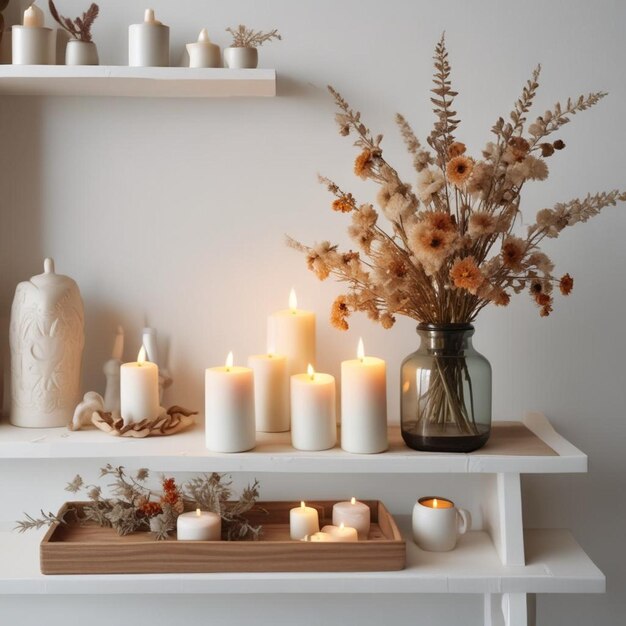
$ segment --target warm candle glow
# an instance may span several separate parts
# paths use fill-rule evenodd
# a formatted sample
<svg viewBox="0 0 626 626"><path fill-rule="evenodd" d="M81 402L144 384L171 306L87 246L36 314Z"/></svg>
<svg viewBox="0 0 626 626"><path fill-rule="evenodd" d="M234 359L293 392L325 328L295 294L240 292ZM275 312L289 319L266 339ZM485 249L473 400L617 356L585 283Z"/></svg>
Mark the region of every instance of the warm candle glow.
<svg viewBox="0 0 626 626"><path fill-rule="evenodd" d="M439 504L437 498L434 498L433 501L433 508L438 508Z"/></svg>
<svg viewBox="0 0 626 626"><path fill-rule="evenodd" d="M352 497L351 500L351 504L354 505L356 504L356 500L355 497Z"/></svg>
<svg viewBox="0 0 626 626"><path fill-rule="evenodd" d="M365 357L365 353L363 339L359 338L358 346L357 351L357 356L359 360L363 361Z"/></svg>
<svg viewBox="0 0 626 626"><path fill-rule="evenodd" d="M311 380L314 380L315 376L315 371L312 365L313 364L309 364L307 368L307 373Z"/></svg>
<svg viewBox="0 0 626 626"><path fill-rule="evenodd" d="M146 361L146 351L144 346L142 345L138 354L137 361L138 365L143 365Z"/></svg>
<svg viewBox="0 0 626 626"><path fill-rule="evenodd" d="M344 529L345 527L344 522L341 522L340 527L340 529Z"/></svg>
<svg viewBox="0 0 626 626"><path fill-rule="evenodd" d="M234 358L233 353L234 352L230 351L227 356L225 366L227 371L230 371L233 366L234 362Z"/></svg>
<svg viewBox="0 0 626 626"><path fill-rule="evenodd" d="M295 314L297 310L297 298L296 293L294 288L292 288L290 292L289 299L289 308L291 312Z"/></svg>
<svg viewBox="0 0 626 626"><path fill-rule="evenodd" d="M300 504L301 508L305 508L305 502L303 501L302 500Z"/></svg>
<svg viewBox="0 0 626 626"><path fill-rule="evenodd" d="M197 508L196 511L196 516L200 517L201 516L201 512L200 508Z"/></svg>

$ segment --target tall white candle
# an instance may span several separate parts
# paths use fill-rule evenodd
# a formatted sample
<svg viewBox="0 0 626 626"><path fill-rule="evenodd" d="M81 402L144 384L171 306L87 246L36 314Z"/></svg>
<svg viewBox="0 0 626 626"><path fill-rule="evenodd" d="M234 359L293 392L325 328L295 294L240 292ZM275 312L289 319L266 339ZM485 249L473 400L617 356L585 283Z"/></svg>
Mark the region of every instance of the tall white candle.
<svg viewBox="0 0 626 626"><path fill-rule="evenodd" d="M386 367L385 361L378 358L366 356L362 340L359 340L358 359L343 361L341 365L341 448L352 453L378 453L388 449L387 426Z"/></svg>
<svg viewBox="0 0 626 626"><path fill-rule="evenodd" d="M253 373L251 368L234 366L232 351L228 356L225 366L206 369L205 376L205 411L206 447L213 451L229 453L249 450L255 447L255 429Z"/></svg>
<svg viewBox="0 0 626 626"><path fill-rule="evenodd" d="M319 515L315 508L306 506L305 502L302 501L299 507L292 508L290 511L290 536L292 540L300 540L309 535L309 536L319 532Z"/></svg>
<svg viewBox="0 0 626 626"><path fill-rule="evenodd" d="M291 377L291 434L292 444L295 449L314 451L332 448L336 443L337 435L335 402L336 394L334 377L329 374L315 372L310 364L306 374L298 374Z"/></svg>
<svg viewBox="0 0 626 626"><path fill-rule="evenodd" d="M139 422L145 419L155 419L160 413L158 374L158 367L155 363L147 362L145 350L142 346L136 362L122 364L120 368L120 411L126 425Z"/></svg>
<svg viewBox="0 0 626 626"><path fill-rule="evenodd" d="M273 313L268 319L268 343L277 353L285 355L287 359L288 375L292 375L306 372L308 364L316 365L316 318L313 312L298 309L295 291L292 288L289 299L289 308Z"/></svg>
<svg viewBox="0 0 626 626"><path fill-rule="evenodd" d="M336 503L333 507L332 517L333 525L338 526L342 524L356 529L360 540L366 540L369 535L371 520L371 512L369 506L361 502L359 502L353 497L350 501L340 502Z"/></svg>
<svg viewBox="0 0 626 626"><path fill-rule="evenodd" d="M177 521L177 539L182 540L205 541L219 541L221 538L221 516L212 512L207 512L197 509L195 511L184 513L178 516Z"/></svg>
<svg viewBox="0 0 626 626"><path fill-rule="evenodd" d="M248 366L253 370L254 384L256 430L260 432L283 432L288 431L290 426L289 411L289 381L287 373L287 360L284 355L270 354L249 356Z"/></svg>

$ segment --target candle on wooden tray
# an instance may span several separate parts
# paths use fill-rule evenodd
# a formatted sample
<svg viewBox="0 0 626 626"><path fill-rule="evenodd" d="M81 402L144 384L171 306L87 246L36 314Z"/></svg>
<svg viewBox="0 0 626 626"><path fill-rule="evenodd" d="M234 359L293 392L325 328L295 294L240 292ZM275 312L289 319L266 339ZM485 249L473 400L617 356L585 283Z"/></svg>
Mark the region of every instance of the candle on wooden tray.
<svg viewBox="0 0 626 626"><path fill-rule="evenodd" d="M327 525L322 528L322 532L331 535L336 541L345 542L358 542L358 534L356 529L351 527L346 527L343 523L338 526L332 525Z"/></svg>
<svg viewBox="0 0 626 626"><path fill-rule="evenodd" d="M301 541L308 542L335 542L338 540L330 534L323 532L317 532L313 534L305 536Z"/></svg>
<svg viewBox="0 0 626 626"><path fill-rule="evenodd" d="M290 536L292 540L300 540L307 536L311 536L319 531L319 518L318 511L312 507L307 507L304 501L301 501L300 506L290 509Z"/></svg>
<svg viewBox="0 0 626 626"><path fill-rule="evenodd" d="M293 447L301 450L316 451L332 448L336 443L337 434L336 423L335 379L332 375L323 373L316 373L310 364L307 373L291 376L291 437Z"/></svg>
<svg viewBox="0 0 626 626"><path fill-rule="evenodd" d="M253 371L249 368L233 366L233 352L229 352L225 366L209 368L205 370L205 413L206 447L212 451L228 453L245 451L254 448L256 442L255 433L254 397Z"/></svg>
<svg viewBox="0 0 626 626"><path fill-rule="evenodd" d="M316 365L316 318L313 312L298 309L296 293L292 288L289 298L289 308L273 313L268 319L268 344L274 347L277 353L284 354L287 358L287 368L290 376L306 372L308 364Z"/></svg>
<svg viewBox="0 0 626 626"><path fill-rule="evenodd" d="M289 406L289 379L287 373L287 361L286 356L275 354L271 350L268 354L249 356L248 363L254 374L254 388L255 408L256 430L260 432L284 432L290 429Z"/></svg>
<svg viewBox="0 0 626 626"><path fill-rule="evenodd" d="M221 538L221 516L215 513L203 511L197 509L195 511L184 513L178 516L177 521L177 540L204 541L219 541Z"/></svg>
<svg viewBox="0 0 626 626"><path fill-rule="evenodd" d="M354 528L357 530L359 540L367 540L369 533L371 521L371 512L369 506L363 503L358 501L353 497L350 501L338 502L333 507L332 519L333 525L338 526L343 525Z"/></svg>
<svg viewBox="0 0 626 626"><path fill-rule="evenodd" d="M120 366L120 413L126 425L140 422L145 419L155 419L161 411L159 399L158 366L146 360L146 351L142 345L136 362L125 363Z"/></svg>

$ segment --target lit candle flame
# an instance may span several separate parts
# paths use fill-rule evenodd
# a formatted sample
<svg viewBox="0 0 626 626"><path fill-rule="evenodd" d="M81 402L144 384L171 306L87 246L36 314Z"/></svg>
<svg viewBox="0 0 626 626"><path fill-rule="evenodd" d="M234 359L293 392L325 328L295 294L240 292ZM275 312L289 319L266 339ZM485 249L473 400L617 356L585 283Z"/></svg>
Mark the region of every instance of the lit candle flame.
<svg viewBox="0 0 626 626"><path fill-rule="evenodd" d="M351 504L354 505L356 504L356 500L355 497L352 497L351 500Z"/></svg>
<svg viewBox="0 0 626 626"><path fill-rule="evenodd" d="M142 345L138 354L137 361L138 365L143 365L146 361L146 351L144 346Z"/></svg>
<svg viewBox="0 0 626 626"><path fill-rule="evenodd" d="M438 500L435 497L433 500L433 508L438 508L439 506Z"/></svg>
<svg viewBox="0 0 626 626"><path fill-rule="evenodd" d="M267 352L268 357L273 357L275 353L275 349L274 345L269 344Z"/></svg>
<svg viewBox="0 0 626 626"><path fill-rule="evenodd" d="M310 380L314 380L315 375L315 371L312 365L313 364L309 364L307 368L307 373L310 378Z"/></svg>
<svg viewBox="0 0 626 626"><path fill-rule="evenodd" d="M305 506L306 506L304 501L300 501L302 502L300 504L301 508L305 508Z"/></svg>
<svg viewBox="0 0 626 626"><path fill-rule="evenodd" d="M345 527L344 522L341 522L340 527L340 529L344 529Z"/></svg>
<svg viewBox="0 0 626 626"><path fill-rule="evenodd" d="M363 361L365 357L365 353L363 339L359 338L358 346L357 351L357 356L360 361Z"/></svg>
<svg viewBox="0 0 626 626"><path fill-rule="evenodd" d="M196 516L200 517L201 515L201 510L202 509L198 508L196 510Z"/></svg>
<svg viewBox="0 0 626 626"><path fill-rule="evenodd" d="M226 358L226 362L225 366L227 371L230 371L233 366L234 360L233 352L231 350Z"/></svg>
<svg viewBox="0 0 626 626"><path fill-rule="evenodd" d="M294 288L292 288L290 292L289 299L289 308L293 314L295 314L297 310L297 298L296 293Z"/></svg>

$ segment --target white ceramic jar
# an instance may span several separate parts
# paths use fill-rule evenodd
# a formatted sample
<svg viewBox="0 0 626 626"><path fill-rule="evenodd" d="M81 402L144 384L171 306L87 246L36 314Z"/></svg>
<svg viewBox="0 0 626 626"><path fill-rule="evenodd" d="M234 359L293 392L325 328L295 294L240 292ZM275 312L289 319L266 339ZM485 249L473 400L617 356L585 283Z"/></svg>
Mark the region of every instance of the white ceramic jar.
<svg viewBox="0 0 626 626"><path fill-rule="evenodd" d="M12 28L12 64L19 65L54 65L56 62L56 30L44 27L35 27L15 25Z"/></svg>
<svg viewBox="0 0 626 626"><path fill-rule="evenodd" d="M154 18L154 10L146 9L143 23L129 25L129 67L168 67L170 63L169 54L169 40L170 28Z"/></svg>
<svg viewBox="0 0 626 626"><path fill-rule="evenodd" d="M54 427L67 426L72 420L74 409L81 399L80 386L80 375L82 354L84 343L84 311L79 289L75 281L66 276L56 274L53 259L45 259L44 272L17 286L11 312L10 333L12 397L11 404L11 424L22 427Z"/></svg>
<svg viewBox="0 0 626 626"><path fill-rule="evenodd" d="M471 528L471 516L468 510L455 507L453 502L443 497L421 497L414 506L412 518L412 526L414 541L421 548L426 551L439 552L449 551L455 548L459 536L466 533Z"/></svg>
<svg viewBox="0 0 626 626"><path fill-rule="evenodd" d="M251 47L228 47L224 49L224 62L227 67L233 69L252 69L257 67L258 63L258 49Z"/></svg>
<svg viewBox="0 0 626 626"><path fill-rule="evenodd" d="M73 66L82 65L99 65L99 60L96 44L93 42L86 42L75 39L72 39L67 42L65 54L65 64Z"/></svg>

